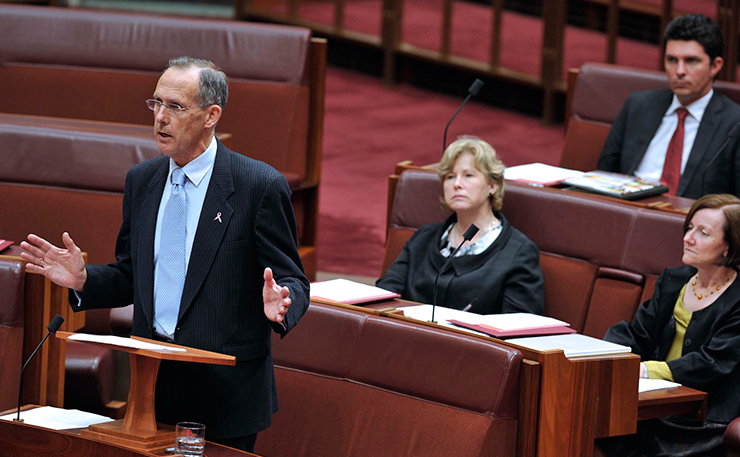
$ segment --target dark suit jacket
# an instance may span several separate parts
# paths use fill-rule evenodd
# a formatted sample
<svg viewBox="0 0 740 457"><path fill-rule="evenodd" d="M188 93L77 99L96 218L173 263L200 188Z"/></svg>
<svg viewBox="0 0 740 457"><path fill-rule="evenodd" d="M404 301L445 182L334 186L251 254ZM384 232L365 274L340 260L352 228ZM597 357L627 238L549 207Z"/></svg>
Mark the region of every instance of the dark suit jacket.
<svg viewBox="0 0 740 457"><path fill-rule="evenodd" d="M292 303L285 321L288 330L295 325L308 307L309 283L304 274L297 248L296 227L287 180L272 167L229 150L219 142L213 170L194 240L174 339L175 343L236 356L238 364L234 367L189 363L162 362L158 376L156 396L158 422L173 424L180 421L194 421L204 423L211 438L224 438L248 435L266 428L278 407L271 353L271 327L285 333L281 326L269 322L264 313L262 295L264 267L270 266L279 285L290 287ZM168 157L163 156L134 166L127 174L123 204L123 221L116 244L116 262L108 265L87 265L88 273L80 308L74 295L70 296L74 310L119 307L134 303L133 335L149 338L153 337L154 234L158 210L168 171ZM214 220L219 212L222 222Z"/></svg>
<svg viewBox="0 0 740 457"><path fill-rule="evenodd" d="M448 308L461 309L472 302L471 312L486 314L521 312L544 314L543 279L539 263L539 252L537 246L517 229L513 228L502 214L496 213L503 225L501 234L488 249L478 255L467 255L453 258L439 279L438 286L437 304ZM432 303L435 277L448 258L441 255L441 237L447 227L457 220L454 213L445 223L422 225L407 242L398 258L377 282L377 286L401 294L404 299L425 303Z"/></svg>
<svg viewBox="0 0 740 457"><path fill-rule="evenodd" d="M727 193L740 195L740 133L734 138L708 169L709 163L725 142L731 130L740 120L740 106L715 90L702 119L687 163L679 183L678 196L696 199L708 193ZM628 97L612 126L600 156L597 167L600 170L632 175L640 164L650 143L661 123L662 118L672 101L673 93L669 88L664 90L635 92ZM701 179L705 176L703 185Z"/></svg>
<svg viewBox="0 0 740 457"><path fill-rule="evenodd" d="M740 278L735 280L712 305L693 313L684 336L684 345L681 358L667 362L676 382L708 393L707 420L728 423L740 416L740 340ZM641 356L643 360L665 360L675 335L674 309L681 289L696 272L694 267L667 268L656 283L654 296L639 307L631 323L623 321L610 328L604 339L631 347L633 352Z"/></svg>

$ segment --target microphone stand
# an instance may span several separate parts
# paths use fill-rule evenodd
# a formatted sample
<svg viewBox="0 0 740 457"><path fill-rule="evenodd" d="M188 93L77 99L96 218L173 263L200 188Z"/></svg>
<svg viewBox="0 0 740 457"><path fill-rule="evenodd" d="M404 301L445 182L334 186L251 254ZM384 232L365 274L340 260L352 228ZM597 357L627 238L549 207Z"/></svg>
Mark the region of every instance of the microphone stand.
<svg viewBox="0 0 740 457"><path fill-rule="evenodd" d="M57 314L52 320L47 327L48 331L47 333L28 359L23 366L20 375L20 379L17 412L17 417L13 419L13 421L20 422L25 422L20 417L21 401L23 382L23 375L26 368L29 363L43 344L51 334L57 331L64 321L64 318Z"/></svg>
<svg viewBox="0 0 740 457"><path fill-rule="evenodd" d="M451 124L455 118L469 100L471 98L477 95L484 84L480 79L476 79L470 87L468 91L468 94L458 109L452 117L446 126L444 131L443 140L443 153L447 146L447 135L448 129Z"/></svg>
<svg viewBox="0 0 740 457"><path fill-rule="evenodd" d="M470 241L477 233L479 229L476 225L472 224L470 226L463 235L463 241L456 247L442 267L439 271L435 279L434 287L433 291L432 310L432 316L430 322L435 323L437 322L434 319L436 305L437 295L437 287L439 279L442 273L445 269L451 262L455 255L465 242Z"/></svg>

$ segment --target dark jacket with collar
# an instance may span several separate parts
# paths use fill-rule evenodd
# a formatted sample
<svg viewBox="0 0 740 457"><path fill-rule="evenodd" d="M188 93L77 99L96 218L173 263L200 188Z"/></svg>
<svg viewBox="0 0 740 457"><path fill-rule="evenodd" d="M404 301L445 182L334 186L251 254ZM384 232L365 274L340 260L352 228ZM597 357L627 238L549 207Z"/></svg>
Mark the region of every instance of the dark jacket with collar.
<svg viewBox="0 0 740 457"><path fill-rule="evenodd" d="M685 333L682 356L668 363L675 381L682 384L708 393L708 407L707 420L728 423L740 416L740 277L738 277L715 302L703 309L693 313ZM666 268L656 284L654 296L639 307L631 323L623 321L610 328L604 339L619 344L627 345L644 360L665 360L675 335L675 322L673 314L681 289L696 272L694 267Z"/></svg>
<svg viewBox="0 0 740 457"><path fill-rule="evenodd" d="M696 199L709 193L726 193L740 195L740 132L733 138L718 157L709 165L728 137L731 130L740 120L740 106L715 90L702 118L690 155L680 180L677 196ZM632 93L627 99L612 126L601 153L597 167L600 170L632 175L642 161L647 149L662 121L663 116L672 102L673 92L669 89L651 91L643 91Z"/></svg>
<svg viewBox="0 0 740 457"><path fill-rule="evenodd" d="M287 180L272 167L229 150L219 142L212 175L202 209L191 253L174 340L178 344L236 356L236 367L191 363L162 362L157 380L156 403L158 422L173 424L179 421L194 421L204 423L211 438L224 438L248 435L267 428L278 407L270 345L272 328L284 334L296 324L307 308L309 287L297 249L297 233ZM123 204L123 220L116 244L116 262L108 265L87 265L88 277L79 308L74 294L69 295L74 310L125 306L134 302L133 335L153 338L154 231L161 198L167 177L169 158L164 156L135 165L127 174ZM262 295L264 269L270 266L279 285L289 287L292 303L285 320L287 330L269 321L264 314Z"/></svg>
<svg viewBox="0 0 740 457"><path fill-rule="evenodd" d="M453 258L439 279L437 305L460 310L472 302L471 312L486 314L521 312L543 314L543 279L539 263L539 251L535 244L519 231L511 226L502 214L495 213L502 222L502 233L487 250L477 255L466 255ZM442 233L457 220L454 214L443 223L429 224L420 227L406 243L401 253L394 263L377 282L377 286L401 294L404 299L424 303L431 303L436 275L447 259L440 253Z"/></svg>

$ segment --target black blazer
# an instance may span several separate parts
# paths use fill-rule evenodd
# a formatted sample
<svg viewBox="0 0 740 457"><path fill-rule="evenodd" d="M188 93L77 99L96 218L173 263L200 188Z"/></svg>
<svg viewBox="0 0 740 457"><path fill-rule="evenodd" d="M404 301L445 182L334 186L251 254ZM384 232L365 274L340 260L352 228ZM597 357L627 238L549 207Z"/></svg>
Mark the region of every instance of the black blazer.
<svg viewBox="0 0 740 457"><path fill-rule="evenodd" d="M708 408L707 419L716 422L728 423L740 416L740 279L736 279L715 302L706 308L693 313L685 334L682 356L668 363L676 382L708 393ZM631 323L623 321L611 327L603 339L619 344L627 345L644 360L665 360L675 335L674 309L681 289L696 272L695 268L686 266L678 268L667 268L656 283L654 296L641 305Z"/></svg>
<svg viewBox="0 0 740 457"><path fill-rule="evenodd" d="M477 255L467 255L454 258L440 277L438 287L437 304L448 308L461 309L472 302L471 312L486 314L525 312L540 314L544 313L543 279L539 263L539 252L537 246L518 230L512 227L502 214L496 213L503 225L501 234L487 250ZM447 259L439 252L441 248L441 237L447 227L457 220L454 213L444 223L422 225L407 242L398 258L377 282L377 286L401 294L404 299L431 304L436 275Z"/></svg>
<svg viewBox="0 0 740 457"><path fill-rule="evenodd" d="M271 327L284 334L297 323L309 305L309 287L297 249L297 234L289 187L285 177L268 165L230 151L219 142L213 170L194 240L174 339L175 343L236 356L236 367L162 361L158 377L156 395L157 421L172 424L182 420L205 423L210 438L244 437L270 426L272 415L278 408L270 345ZM169 157L163 156L135 165L127 174L123 204L123 221L116 244L116 262L108 265L87 265L88 273L80 308L73 293L69 296L74 310L125 306L134 302L133 335L149 338L153 337L154 234L158 210L168 171ZM263 270L270 266L279 284L290 288L292 303L285 320L287 330L265 318L262 298ZM215 219L220 212L222 223Z"/></svg>
<svg viewBox="0 0 740 457"><path fill-rule="evenodd" d="M715 90L702 119L687 163L680 180L677 196L696 199L706 194L715 193L727 193L740 195L740 131L708 168L709 163L727 139L731 130L740 120L740 106ZM661 123L663 116L672 102L673 93L669 88L664 90L635 92L628 97L612 126L601 153L597 167L600 170L632 175L640 164L650 143Z"/></svg>

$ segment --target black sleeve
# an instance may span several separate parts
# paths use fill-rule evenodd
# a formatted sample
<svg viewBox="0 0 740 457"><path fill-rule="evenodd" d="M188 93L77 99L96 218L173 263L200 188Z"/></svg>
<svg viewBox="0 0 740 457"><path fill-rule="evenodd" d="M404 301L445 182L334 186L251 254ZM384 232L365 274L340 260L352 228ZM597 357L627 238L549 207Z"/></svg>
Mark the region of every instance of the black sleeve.
<svg viewBox="0 0 740 457"><path fill-rule="evenodd" d="M409 264L411 255L410 252L410 246L415 242L420 231L419 228L405 244L401 252L395 261L383 275L383 276L376 281L376 286L399 294L403 297L405 292L408 275Z"/></svg>
<svg viewBox="0 0 740 457"><path fill-rule="evenodd" d="M539 251L534 243L521 245L516 254L514 263L503 284L503 296L502 313L524 312L544 315L544 283L539 261Z"/></svg>
<svg viewBox="0 0 740 457"><path fill-rule="evenodd" d="M255 225L255 237L258 257L257 262L263 272L266 267L272 268L274 280L281 286L289 287L291 303L282 325L276 323L272 323L273 330L283 335L287 334L297 323L309 307L309 282L304 273L297 245L297 231L293 208L290 199L290 192L288 184L285 178L278 174L268 182L259 204Z"/></svg>
<svg viewBox="0 0 740 457"><path fill-rule="evenodd" d="M632 97L630 96L626 100L613 124L612 125L600 155L597 166L598 170L621 173L621 158L626 126L629 115L629 105Z"/></svg>
<svg viewBox="0 0 740 457"><path fill-rule="evenodd" d="M685 353L681 357L668 362L675 381L700 390L711 391L714 384L734 371L740 361L740 309L729 315L727 319L723 322L709 340L696 351Z"/></svg>

